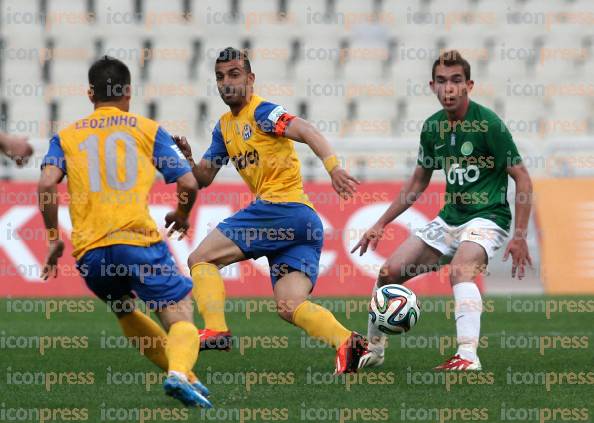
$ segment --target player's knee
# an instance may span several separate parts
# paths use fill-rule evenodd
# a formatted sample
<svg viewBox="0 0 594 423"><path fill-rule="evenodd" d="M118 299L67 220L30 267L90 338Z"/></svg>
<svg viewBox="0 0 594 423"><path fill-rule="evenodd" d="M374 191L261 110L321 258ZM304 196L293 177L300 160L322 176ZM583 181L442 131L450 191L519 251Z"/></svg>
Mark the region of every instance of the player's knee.
<svg viewBox="0 0 594 423"><path fill-rule="evenodd" d="M276 306L277 310L277 314L283 319L289 322L293 322L293 316L295 307L292 307L287 301L281 300L277 300Z"/></svg>
<svg viewBox="0 0 594 423"><path fill-rule="evenodd" d="M388 284L399 284L406 280L403 276L402 267L400 263L396 264L385 263L381 268L378 277L378 281L381 286Z"/></svg>
<svg viewBox="0 0 594 423"><path fill-rule="evenodd" d="M289 322L293 322L294 312L297 308L306 298L293 298L291 299L277 299L276 303L277 313L281 318Z"/></svg>
<svg viewBox="0 0 594 423"><path fill-rule="evenodd" d="M451 286L461 282L466 282L474 280L474 269L470 266L466 264L457 262L458 261L452 261L450 264L450 277L449 275Z"/></svg>
<svg viewBox="0 0 594 423"><path fill-rule="evenodd" d="M190 254L187 262L190 269L196 264L201 263L213 263L215 259L213 255L208 253L208 252L197 249Z"/></svg>

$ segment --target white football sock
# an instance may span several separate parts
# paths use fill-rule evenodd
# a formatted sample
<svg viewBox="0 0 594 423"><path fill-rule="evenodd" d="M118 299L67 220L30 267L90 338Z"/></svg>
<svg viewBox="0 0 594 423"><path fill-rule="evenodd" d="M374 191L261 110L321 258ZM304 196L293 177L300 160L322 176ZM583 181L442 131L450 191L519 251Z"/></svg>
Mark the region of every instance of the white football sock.
<svg viewBox="0 0 594 423"><path fill-rule="evenodd" d="M482 298L477 286L474 282L462 282L453 286L453 292L455 303L455 315L457 335L458 353L462 358L473 361L477 361L477 350L480 334L480 321L482 310Z"/></svg>
<svg viewBox="0 0 594 423"><path fill-rule="evenodd" d="M368 348L371 350L374 350L381 354L385 347L386 335L378 329L375 326L372 322L370 316L368 319L368 329L367 338L369 342ZM376 283L374 286L372 294L372 298L374 297L376 292L378 288Z"/></svg>

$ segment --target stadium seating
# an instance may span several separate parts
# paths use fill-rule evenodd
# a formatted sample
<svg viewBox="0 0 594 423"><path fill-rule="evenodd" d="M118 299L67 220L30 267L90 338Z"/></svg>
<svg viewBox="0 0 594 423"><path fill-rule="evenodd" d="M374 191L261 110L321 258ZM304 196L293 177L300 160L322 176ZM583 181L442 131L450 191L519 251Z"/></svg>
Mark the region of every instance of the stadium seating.
<svg viewBox="0 0 594 423"><path fill-rule="evenodd" d="M209 131L225 108L217 95L213 71L213 62L220 48L250 44L260 94L297 112L300 103L307 107L309 119L328 134L343 155L357 157L362 153L358 145L372 146L375 154L414 156L420 123L439 107L427 87L431 64L441 48L459 48L471 62L476 83L474 99L498 111L517 128L512 130L519 143L546 155L551 140L591 136L594 129L594 102L591 94L565 95L557 93L562 85L590 87L594 33L590 25L545 21L560 10L578 14L590 5L586 0L553 0L536 4L536 0L491 2L479 0L465 2L465 17L460 15L460 3L449 0L404 1L388 0L286 0L287 16L278 15L281 2L269 0L238 0L235 13L231 8L233 1L188 1L193 15L186 20L182 15L181 2L95 0L48 0L44 2L3 1L6 16L0 29L4 49L1 77L1 99L9 109L5 129L28 134L36 140L36 156L43 155L53 125L40 125L39 130L26 130L26 122L49 119L53 109L60 126L90 111L85 92L87 67L98 54L108 53L129 63L135 88L133 110L146 114L150 102L155 105L156 116L171 132L188 134L198 152L209 146ZM364 174L369 179L407 175L411 160L400 160L396 169L368 169ZM16 95L9 90L16 85L28 87L34 95ZM374 121L385 125L383 132L361 129ZM39 5L47 4L47 19L41 21ZM19 177L32 178L35 170L28 170ZM53 52L39 51L38 46L53 47ZM368 90L374 87L383 92L371 96ZM543 124L553 128L548 131L538 130ZM89 19L89 12L95 10L97 19ZM574 125L573 130L563 128L564 124ZM540 90L547 95L533 95Z"/></svg>

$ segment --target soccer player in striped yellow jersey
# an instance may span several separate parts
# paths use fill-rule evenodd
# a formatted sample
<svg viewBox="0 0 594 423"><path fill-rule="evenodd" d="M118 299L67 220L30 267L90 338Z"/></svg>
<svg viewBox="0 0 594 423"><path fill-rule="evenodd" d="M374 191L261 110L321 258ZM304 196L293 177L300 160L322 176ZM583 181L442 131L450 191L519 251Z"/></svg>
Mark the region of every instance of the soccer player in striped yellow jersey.
<svg viewBox="0 0 594 423"><path fill-rule="evenodd" d="M268 102L253 93L254 75L248 58L244 53L230 47L220 52L215 65L216 80L221 97L230 110L222 116L213 131L211 145L198 164L193 161L191 149L185 139L176 137L176 141L190 162L200 188L210 185L221 167L231 161L256 198L253 203L218 224L191 254L188 261L194 283L194 295L205 324L205 329L201 330L201 349L229 349L231 336L224 314L225 288L219 269L233 263L265 256L269 261L271 281L279 315L284 319L301 328L309 335L323 340L336 349L336 373L356 372L361 355L365 354L367 342L364 337L346 328L327 309L307 300L318 278L319 261L323 242L323 228L319 217L304 191L300 170L300 164L292 141L306 143L323 162L338 194L348 197L354 193L358 181L342 169L327 140L309 123L287 112L282 106Z"/></svg>
<svg viewBox="0 0 594 423"><path fill-rule="evenodd" d="M130 73L125 64L116 59L106 56L93 63L89 71L89 97L94 106L94 112L62 130L50 140L49 150L42 163L42 172L39 183L39 202L49 238L49 253L42 276L46 279L58 273L57 262L65 247L58 230L57 184L66 176L70 199L69 210L72 223L71 239L77 266L89 289L111 306L126 336L137 342L151 343L144 353L152 362L169 372L163 386L166 393L190 406L210 407L207 390L191 372L199 354L199 338L193 320L191 295L192 281L180 273L148 210L148 195L158 169L167 183L177 182L178 208L166 216L166 227L183 235L188 228L188 216L195 201L197 186L188 164L168 133L154 121L130 112ZM167 333L148 316L134 308L136 295L155 311Z"/></svg>

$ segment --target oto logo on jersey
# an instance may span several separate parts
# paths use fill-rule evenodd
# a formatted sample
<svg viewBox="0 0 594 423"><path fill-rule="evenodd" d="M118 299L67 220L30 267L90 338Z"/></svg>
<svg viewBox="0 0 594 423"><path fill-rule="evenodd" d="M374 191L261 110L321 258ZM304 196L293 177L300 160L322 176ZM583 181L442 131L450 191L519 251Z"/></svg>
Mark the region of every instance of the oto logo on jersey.
<svg viewBox="0 0 594 423"><path fill-rule="evenodd" d="M477 181L480 175L480 171L478 166L474 165L469 165L465 168L461 167L459 163L455 163L450 166L447 172L447 180L449 184L454 184L458 183L461 187L466 182L473 182Z"/></svg>

